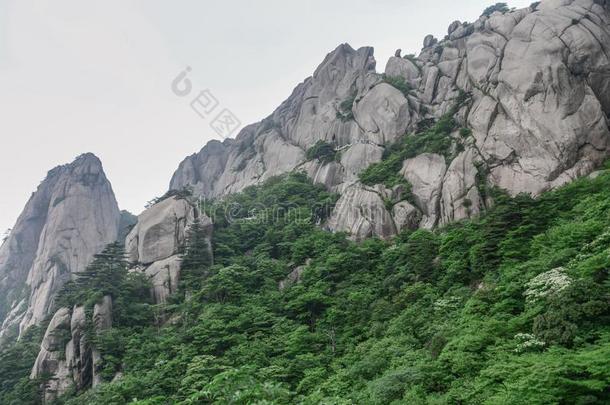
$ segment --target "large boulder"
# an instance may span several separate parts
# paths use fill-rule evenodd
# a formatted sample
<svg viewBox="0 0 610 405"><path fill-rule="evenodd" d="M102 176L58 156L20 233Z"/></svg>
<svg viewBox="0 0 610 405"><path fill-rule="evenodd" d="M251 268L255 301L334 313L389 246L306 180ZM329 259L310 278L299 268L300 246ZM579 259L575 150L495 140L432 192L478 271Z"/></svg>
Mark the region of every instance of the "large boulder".
<svg viewBox="0 0 610 405"><path fill-rule="evenodd" d="M383 238L388 238L396 234L396 227L391 215L387 210L383 197L378 191L357 183L346 188L336 204L328 224L329 229L336 232L346 232L351 235L353 239L358 240L377 235Z"/></svg>
<svg viewBox="0 0 610 405"><path fill-rule="evenodd" d="M367 92L364 96L357 104L354 110L354 116L359 125L366 133L366 139L378 144L386 144L394 142L397 138L405 134L407 128L411 122L411 115L408 101L401 91L386 83L380 83Z"/></svg>
<svg viewBox="0 0 610 405"><path fill-rule="evenodd" d="M135 263L149 264L159 260L165 259L173 255L177 254L185 238L187 227L195 218L195 206L185 199L174 197L169 197L153 205L138 216L138 221L127 237L125 243L129 261Z"/></svg>
<svg viewBox="0 0 610 405"><path fill-rule="evenodd" d="M179 256L172 256L170 257L153 263L145 269L145 273L150 279L152 286L152 296L155 303L166 303L169 296L177 291L179 283L181 266L181 260Z"/></svg>
<svg viewBox="0 0 610 405"><path fill-rule="evenodd" d="M213 227L211 219L199 211L195 204L187 199L176 196L172 196L153 205L138 216L138 221L127 237L125 244L129 259L135 270L144 272L150 279L152 284L151 295L155 303L165 303L168 297L177 291L180 278L181 259L179 254L185 243L189 226L197 219L201 224L207 238L210 257L212 257L212 246L211 242Z"/></svg>
<svg viewBox="0 0 610 405"><path fill-rule="evenodd" d="M401 173L404 177L411 185L411 191L416 204L423 214L423 218L420 224L421 227L429 229L435 226L438 220L439 214L438 202L441 194L441 188L446 169L445 157L437 154L425 153L404 161Z"/></svg>
<svg viewBox="0 0 610 405"><path fill-rule="evenodd" d="M417 82L421 75L420 68L411 61L411 60L399 57L391 57L388 61L385 68L385 74L390 77L400 77L406 80L410 85L416 86Z"/></svg>

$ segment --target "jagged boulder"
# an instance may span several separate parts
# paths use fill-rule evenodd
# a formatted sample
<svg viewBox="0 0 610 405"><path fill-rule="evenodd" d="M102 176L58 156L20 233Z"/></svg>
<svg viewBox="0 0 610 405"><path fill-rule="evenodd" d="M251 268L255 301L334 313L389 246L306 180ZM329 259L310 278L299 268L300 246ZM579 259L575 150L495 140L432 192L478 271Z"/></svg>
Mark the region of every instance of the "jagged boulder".
<svg viewBox="0 0 610 405"><path fill-rule="evenodd" d="M422 219L422 215L420 210L413 205L407 201L400 201L393 206L391 212L397 231L399 232L405 229L409 229L413 230L418 228L420 223Z"/></svg>

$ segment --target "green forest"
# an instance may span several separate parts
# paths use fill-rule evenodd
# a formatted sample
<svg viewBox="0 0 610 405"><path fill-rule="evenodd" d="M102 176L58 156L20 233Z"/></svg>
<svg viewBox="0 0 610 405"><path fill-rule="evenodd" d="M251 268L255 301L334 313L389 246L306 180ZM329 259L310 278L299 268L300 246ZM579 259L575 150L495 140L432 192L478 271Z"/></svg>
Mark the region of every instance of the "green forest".
<svg viewBox="0 0 610 405"><path fill-rule="evenodd" d="M164 306L151 304L146 278L128 271L121 246L110 245L78 280L65 286L57 305L85 304L89 308L105 294L114 297L114 328L89 339L102 353L105 383L90 391L67 393L58 404L590 404L610 403L610 326L608 270L610 266L610 170L594 178L584 178L534 199L526 195L511 197L490 189L495 202L481 217L433 230L406 231L389 241L372 238L356 244L344 234L326 232L322 226L337 198L298 173L281 176L202 208L215 220L212 263L198 222L190 229L184 251L180 291ZM41 380L30 381L29 376L46 325L41 325L0 353L0 404L39 403ZM278 286L296 268L299 272L298 280Z"/></svg>

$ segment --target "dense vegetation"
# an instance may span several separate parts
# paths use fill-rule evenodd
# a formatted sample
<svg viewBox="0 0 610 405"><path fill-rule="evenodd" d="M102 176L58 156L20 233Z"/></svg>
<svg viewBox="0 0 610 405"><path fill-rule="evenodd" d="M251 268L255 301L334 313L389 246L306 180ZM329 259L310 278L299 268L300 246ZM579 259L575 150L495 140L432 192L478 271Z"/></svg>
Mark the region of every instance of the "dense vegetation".
<svg viewBox="0 0 610 405"><path fill-rule="evenodd" d="M204 209L216 219L213 266L200 247L197 231L192 231L185 252L184 278L189 281L163 310L167 312L165 326L132 327L122 324L110 331L112 345L103 346L104 356L124 377L78 396L63 399L70 404L119 404L133 401L140 404L270 403L337 404L411 404L480 403L501 404L602 403L610 401L610 318L608 298L610 255L610 172L593 179L583 179L536 199L523 195L513 198L498 194L494 206L480 219L455 224L435 232L422 230L404 233L391 241L372 239L355 244L341 234L331 234L315 226L324 220L336 197L311 184L302 174L277 178ZM0 356L0 403L31 403L20 395L31 356L17 356L30 341L26 339ZM281 291L277 284L297 266L302 266L301 281Z"/></svg>

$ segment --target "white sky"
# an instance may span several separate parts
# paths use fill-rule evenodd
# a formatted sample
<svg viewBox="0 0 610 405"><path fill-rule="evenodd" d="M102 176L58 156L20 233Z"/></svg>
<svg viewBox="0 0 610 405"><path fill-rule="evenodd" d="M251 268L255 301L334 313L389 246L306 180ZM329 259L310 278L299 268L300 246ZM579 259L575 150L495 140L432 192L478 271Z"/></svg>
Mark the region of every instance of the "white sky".
<svg viewBox="0 0 610 405"><path fill-rule="evenodd" d="M170 82L187 65L192 67L191 77L195 90L210 89L224 107L229 107L245 125L262 119L283 101L297 84L311 74L327 53L345 41L355 47L374 46L378 72L398 47L405 53L418 53L425 35L430 33L442 38L452 20L473 21L495 0L315 0L298 2L282 0L251 1L141 0L0 0L0 207L0 233L12 226L30 195L52 167L70 162L82 152L93 152L101 159L121 207L137 214L148 200L165 192L172 174L183 158L197 151L215 135L207 123L191 110L186 99L179 98L170 91ZM526 7L532 0L512 0L509 6Z"/></svg>

